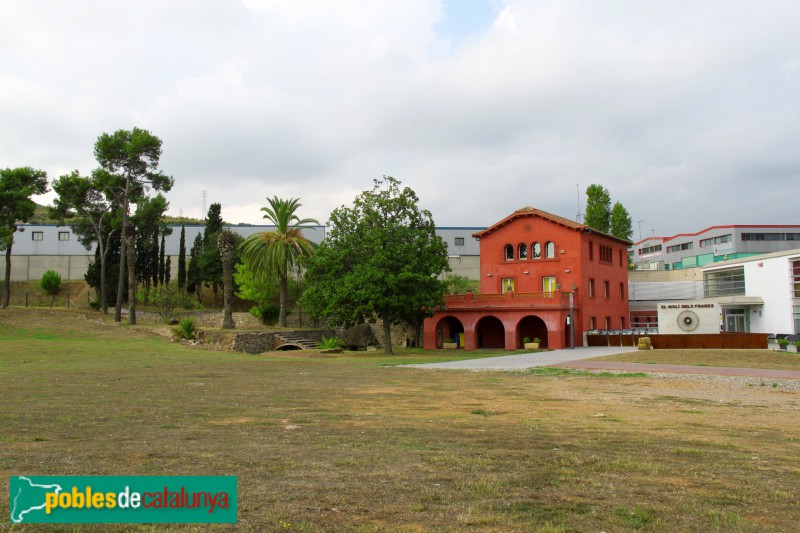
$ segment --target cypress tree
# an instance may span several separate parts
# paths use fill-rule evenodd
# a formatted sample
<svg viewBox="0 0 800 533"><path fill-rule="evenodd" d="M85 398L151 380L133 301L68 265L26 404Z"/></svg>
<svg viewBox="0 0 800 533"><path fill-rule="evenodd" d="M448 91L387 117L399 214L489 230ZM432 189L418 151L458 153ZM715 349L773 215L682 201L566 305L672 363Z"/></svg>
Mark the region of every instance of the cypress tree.
<svg viewBox="0 0 800 533"><path fill-rule="evenodd" d="M180 237L178 261L178 287L181 292L186 289L187 280L186 261L186 243L185 226L182 226Z"/></svg>

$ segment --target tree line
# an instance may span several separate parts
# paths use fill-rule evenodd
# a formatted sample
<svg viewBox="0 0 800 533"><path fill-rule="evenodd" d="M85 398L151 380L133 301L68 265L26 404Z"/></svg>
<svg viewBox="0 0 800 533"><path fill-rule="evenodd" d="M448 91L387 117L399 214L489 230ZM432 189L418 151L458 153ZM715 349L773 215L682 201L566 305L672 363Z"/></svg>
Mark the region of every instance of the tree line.
<svg viewBox="0 0 800 533"><path fill-rule="evenodd" d="M233 327L231 304L233 295L254 303L251 312L264 320L276 314L278 326L286 326L291 291L296 304L313 318L325 320L332 326L347 327L378 321L384 331L386 353L392 353L391 326L400 322L411 326L418 338L424 318L443 306L448 284L443 275L450 271L446 245L437 234L431 212L419 208L416 193L392 177L385 176L355 198L352 207L342 206L331 212L327 236L319 246L305 238L302 231L320 222L299 216L300 199L268 198L262 217L276 229L243 238L224 228L220 203L210 204L203 232L197 234L188 253L185 226L181 227L176 282L171 281L171 258L165 254L165 238L173 230L164 222L168 203L162 192L169 192L175 180L158 169L162 141L147 131L136 128L100 135L93 150L99 166L85 177L76 170L53 181L53 190L57 196L49 210L50 217L71 227L84 246L97 245L95 259L86 273L86 281L98 291L98 306L105 314L114 300L114 319L120 322L123 303L128 302L128 323L136 324L136 300L158 303L169 297L203 299L203 288L211 289L215 307L221 290L224 310L223 327ZM14 232L33 215L35 205L29 197L48 191L46 173L30 168L0 170L0 245L6 248L6 308L9 300L10 256ZM619 201L612 206L609 193L602 185L589 185L584 225L628 241L633 230L630 215Z"/></svg>

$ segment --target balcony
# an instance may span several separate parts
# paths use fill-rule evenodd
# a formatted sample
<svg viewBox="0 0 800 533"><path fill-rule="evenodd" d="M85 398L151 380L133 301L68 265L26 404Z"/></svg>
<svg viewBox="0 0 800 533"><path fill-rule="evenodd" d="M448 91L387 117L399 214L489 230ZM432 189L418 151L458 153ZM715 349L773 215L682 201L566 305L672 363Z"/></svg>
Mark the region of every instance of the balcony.
<svg viewBox="0 0 800 533"><path fill-rule="evenodd" d="M558 290L552 292L539 292L535 293L509 292L501 294L474 294L470 292L466 294L449 294L444 297L447 310L461 309L512 308L569 308L569 293Z"/></svg>

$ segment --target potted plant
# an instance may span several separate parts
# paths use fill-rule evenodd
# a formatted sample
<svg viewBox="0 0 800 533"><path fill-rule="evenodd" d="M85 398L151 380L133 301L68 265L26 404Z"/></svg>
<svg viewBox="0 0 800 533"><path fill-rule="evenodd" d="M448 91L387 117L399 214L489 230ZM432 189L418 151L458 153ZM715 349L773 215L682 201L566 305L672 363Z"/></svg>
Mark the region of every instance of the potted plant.
<svg viewBox="0 0 800 533"><path fill-rule="evenodd" d="M787 350L790 341L786 338L782 338L777 340L780 350Z"/></svg>
<svg viewBox="0 0 800 533"><path fill-rule="evenodd" d="M524 337L523 340L524 348L527 350L538 350L540 345L540 338L535 338L531 341L530 337Z"/></svg>
<svg viewBox="0 0 800 533"><path fill-rule="evenodd" d="M789 351L793 351L796 353L800 353L800 340L797 340L792 343L788 345Z"/></svg>

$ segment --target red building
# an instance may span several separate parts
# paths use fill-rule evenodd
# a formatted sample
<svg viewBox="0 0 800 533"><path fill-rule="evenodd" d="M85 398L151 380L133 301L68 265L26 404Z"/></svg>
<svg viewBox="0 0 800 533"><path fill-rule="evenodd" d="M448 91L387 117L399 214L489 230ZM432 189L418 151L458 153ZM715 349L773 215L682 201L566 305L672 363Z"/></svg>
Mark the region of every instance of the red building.
<svg viewBox="0 0 800 533"><path fill-rule="evenodd" d="M424 344L426 349L441 348L444 342L458 340L465 349L492 348L521 349L524 337L540 339L540 347L554 349L570 347L573 335L575 346L583 345L583 332L594 329L625 329L629 327L629 316L627 286L628 241L605 234L573 221L526 206L490 227L473 235L480 243L481 294L449 295L445 297L446 307L424 322ZM574 332L569 331L570 313L574 326Z"/></svg>

